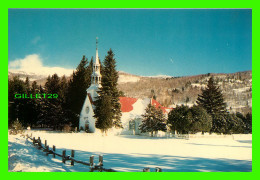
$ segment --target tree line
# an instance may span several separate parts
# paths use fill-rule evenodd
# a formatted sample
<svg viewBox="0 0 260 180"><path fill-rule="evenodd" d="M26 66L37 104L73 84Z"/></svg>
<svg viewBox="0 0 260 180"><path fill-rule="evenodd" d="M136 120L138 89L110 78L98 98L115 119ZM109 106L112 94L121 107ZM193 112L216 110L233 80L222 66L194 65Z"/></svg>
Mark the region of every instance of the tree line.
<svg viewBox="0 0 260 180"><path fill-rule="evenodd" d="M33 81L31 85L30 85L28 76L25 81L21 80L17 75L11 79L8 79L8 123L10 128L17 119L24 126L51 128L55 130L62 130L64 126L75 127L79 127L79 118L81 110L87 94L86 91L91 84L91 78L93 62L93 56L89 62L87 58L83 56L79 64L73 73L71 78L69 81L65 76L59 77L56 73L48 77L44 86L38 85L36 81ZM95 116L97 119L96 126L104 131L111 127L122 127L121 122L121 115L119 97L120 92L117 89L117 83L118 75L116 69L116 63L113 51L110 48L102 64L101 62L102 87L99 92L99 98L94 103L96 108L95 112ZM15 98L15 94L58 94L58 98Z"/></svg>
<svg viewBox="0 0 260 180"><path fill-rule="evenodd" d="M167 131L167 129L177 133L184 134L202 132L230 134L235 133L252 133L252 115L253 114L249 113L244 116L242 113L238 112L236 114L228 112L224 100L222 93L220 89L214 81L212 77L209 80L206 88L202 89L202 93L198 95L198 98L196 103L197 105L190 107L184 105L178 106L170 111L167 120L163 114L161 109L157 109L153 106L150 103L146 109L146 113L142 115L143 120L141 125L139 127L142 133L150 132L152 136L154 132L161 131Z"/></svg>
<svg viewBox="0 0 260 180"><path fill-rule="evenodd" d="M38 85L36 81L29 83L28 76L25 81L16 76L8 80L8 121L10 126L18 119L24 126L53 128L55 130L61 130L64 126L75 127L79 127L79 118L82 107L86 97L86 89L90 86L93 62L93 56L89 62L84 55L69 81L65 76L59 77L56 73L48 77L44 86ZM167 119L163 114L162 110L154 107L150 103L142 116L143 120L139 128L143 132L151 132L152 136L156 131L165 131L170 130L179 133L213 132L220 133L252 133L252 113L244 115L240 113L232 114L227 111L222 92L212 77L208 81L207 86L198 97L196 105L192 107L184 106L186 105L178 106L169 112ZM95 108L96 127L100 129L104 132L113 127L122 128L121 117L121 106L119 100L119 96L124 94L117 89L118 73L116 70L116 62L113 51L110 49L100 67L102 78L101 84L102 86L98 92L99 96L94 102ZM16 93L21 94L58 94L58 98L14 98Z"/></svg>

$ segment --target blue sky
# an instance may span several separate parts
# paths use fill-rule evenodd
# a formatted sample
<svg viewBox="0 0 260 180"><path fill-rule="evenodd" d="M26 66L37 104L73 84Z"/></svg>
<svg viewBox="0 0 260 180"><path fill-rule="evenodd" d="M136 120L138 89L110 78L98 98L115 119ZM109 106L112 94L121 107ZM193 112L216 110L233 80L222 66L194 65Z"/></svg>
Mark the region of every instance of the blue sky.
<svg viewBox="0 0 260 180"><path fill-rule="evenodd" d="M75 69L84 54L89 59L95 55L95 41L97 36L99 39L99 55L102 61L110 47L114 51L117 62L117 70L123 71L134 74L147 76L160 75L181 76L202 74L209 73L229 73L248 70L252 70L252 11L249 9L209 9L103 9L9 9L9 63L23 59L29 55L38 55L43 66L54 67L61 67L71 69Z"/></svg>

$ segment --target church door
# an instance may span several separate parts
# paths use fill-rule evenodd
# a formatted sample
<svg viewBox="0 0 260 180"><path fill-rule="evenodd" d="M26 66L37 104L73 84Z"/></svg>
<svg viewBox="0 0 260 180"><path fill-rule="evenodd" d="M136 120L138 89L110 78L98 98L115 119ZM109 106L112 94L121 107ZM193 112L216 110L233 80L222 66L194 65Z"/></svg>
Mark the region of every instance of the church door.
<svg viewBox="0 0 260 180"><path fill-rule="evenodd" d="M88 132L89 132L89 124L87 123L85 123L85 131Z"/></svg>

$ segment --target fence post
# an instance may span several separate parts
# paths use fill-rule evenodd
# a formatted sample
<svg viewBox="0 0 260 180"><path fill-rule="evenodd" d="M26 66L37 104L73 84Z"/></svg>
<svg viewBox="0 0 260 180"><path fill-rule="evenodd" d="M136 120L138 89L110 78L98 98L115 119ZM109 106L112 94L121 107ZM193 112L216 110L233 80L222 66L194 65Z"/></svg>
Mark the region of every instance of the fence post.
<svg viewBox="0 0 260 180"><path fill-rule="evenodd" d="M162 169L158 167L156 167L155 170L155 172L162 172Z"/></svg>
<svg viewBox="0 0 260 180"><path fill-rule="evenodd" d="M150 168L145 168L144 167L143 172L150 172Z"/></svg>
<svg viewBox="0 0 260 180"><path fill-rule="evenodd" d="M92 156L94 155L90 156L90 167L92 168L94 165L94 156Z"/></svg>
<svg viewBox="0 0 260 180"><path fill-rule="evenodd" d="M66 150L63 150L62 155L62 161L65 165L65 162Z"/></svg>
<svg viewBox="0 0 260 180"><path fill-rule="evenodd" d="M48 156L49 150L49 145L47 145L46 148L46 156Z"/></svg>
<svg viewBox="0 0 260 180"><path fill-rule="evenodd" d="M30 137L32 138L32 132Z"/></svg>
<svg viewBox="0 0 260 180"><path fill-rule="evenodd" d="M38 145L40 149L42 146L40 137L38 137Z"/></svg>
<svg viewBox="0 0 260 180"><path fill-rule="evenodd" d="M72 157L71 161L71 165L74 166L74 157L75 151L73 150L71 150L71 159Z"/></svg>
<svg viewBox="0 0 260 180"><path fill-rule="evenodd" d="M33 137L33 144L35 147L35 137Z"/></svg>
<svg viewBox="0 0 260 180"><path fill-rule="evenodd" d="M103 155L99 155L99 166L103 166Z"/></svg>
<svg viewBox="0 0 260 180"><path fill-rule="evenodd" d="M45 140L45 149L47 146L47 140Z"/></svg>
<svg viewBox="0 0 260 180"><path fill-rule="evenodd" d="M55 145L53 145L53 158L55 158L55 153L56 149Z"/></svg>

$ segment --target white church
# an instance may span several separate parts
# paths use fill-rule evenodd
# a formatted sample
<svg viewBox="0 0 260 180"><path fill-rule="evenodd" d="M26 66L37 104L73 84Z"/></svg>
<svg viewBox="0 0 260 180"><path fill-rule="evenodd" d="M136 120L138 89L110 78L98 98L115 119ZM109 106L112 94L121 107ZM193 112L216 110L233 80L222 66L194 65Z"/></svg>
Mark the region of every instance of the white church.
<svg viewBox="0 0 260 180"><path fill-rule="evenodd" d="M153 105L157 108L161 108L166 116L171 109L169 108L163 107L160 103L153 99L147 98L143 99L139 99L127 97L120 97L121 110L122 114L121 121L124 128L116 131L120 134L141 134L138 128L142 121L141 115L145 113L145 109L150 102ZM96 53L95 60L93 63L93 72L91 76L91 85L87 90L87 94L80 114L79 123L79 130L83 130L90 133L94 133L96 130L95 126L96 118L94 118L94 111L95 107L93 103L98 95L97 91L101 88L101 79L102 77L100 71L100 63L98 53L97 40L96 43Z"/></svg>

